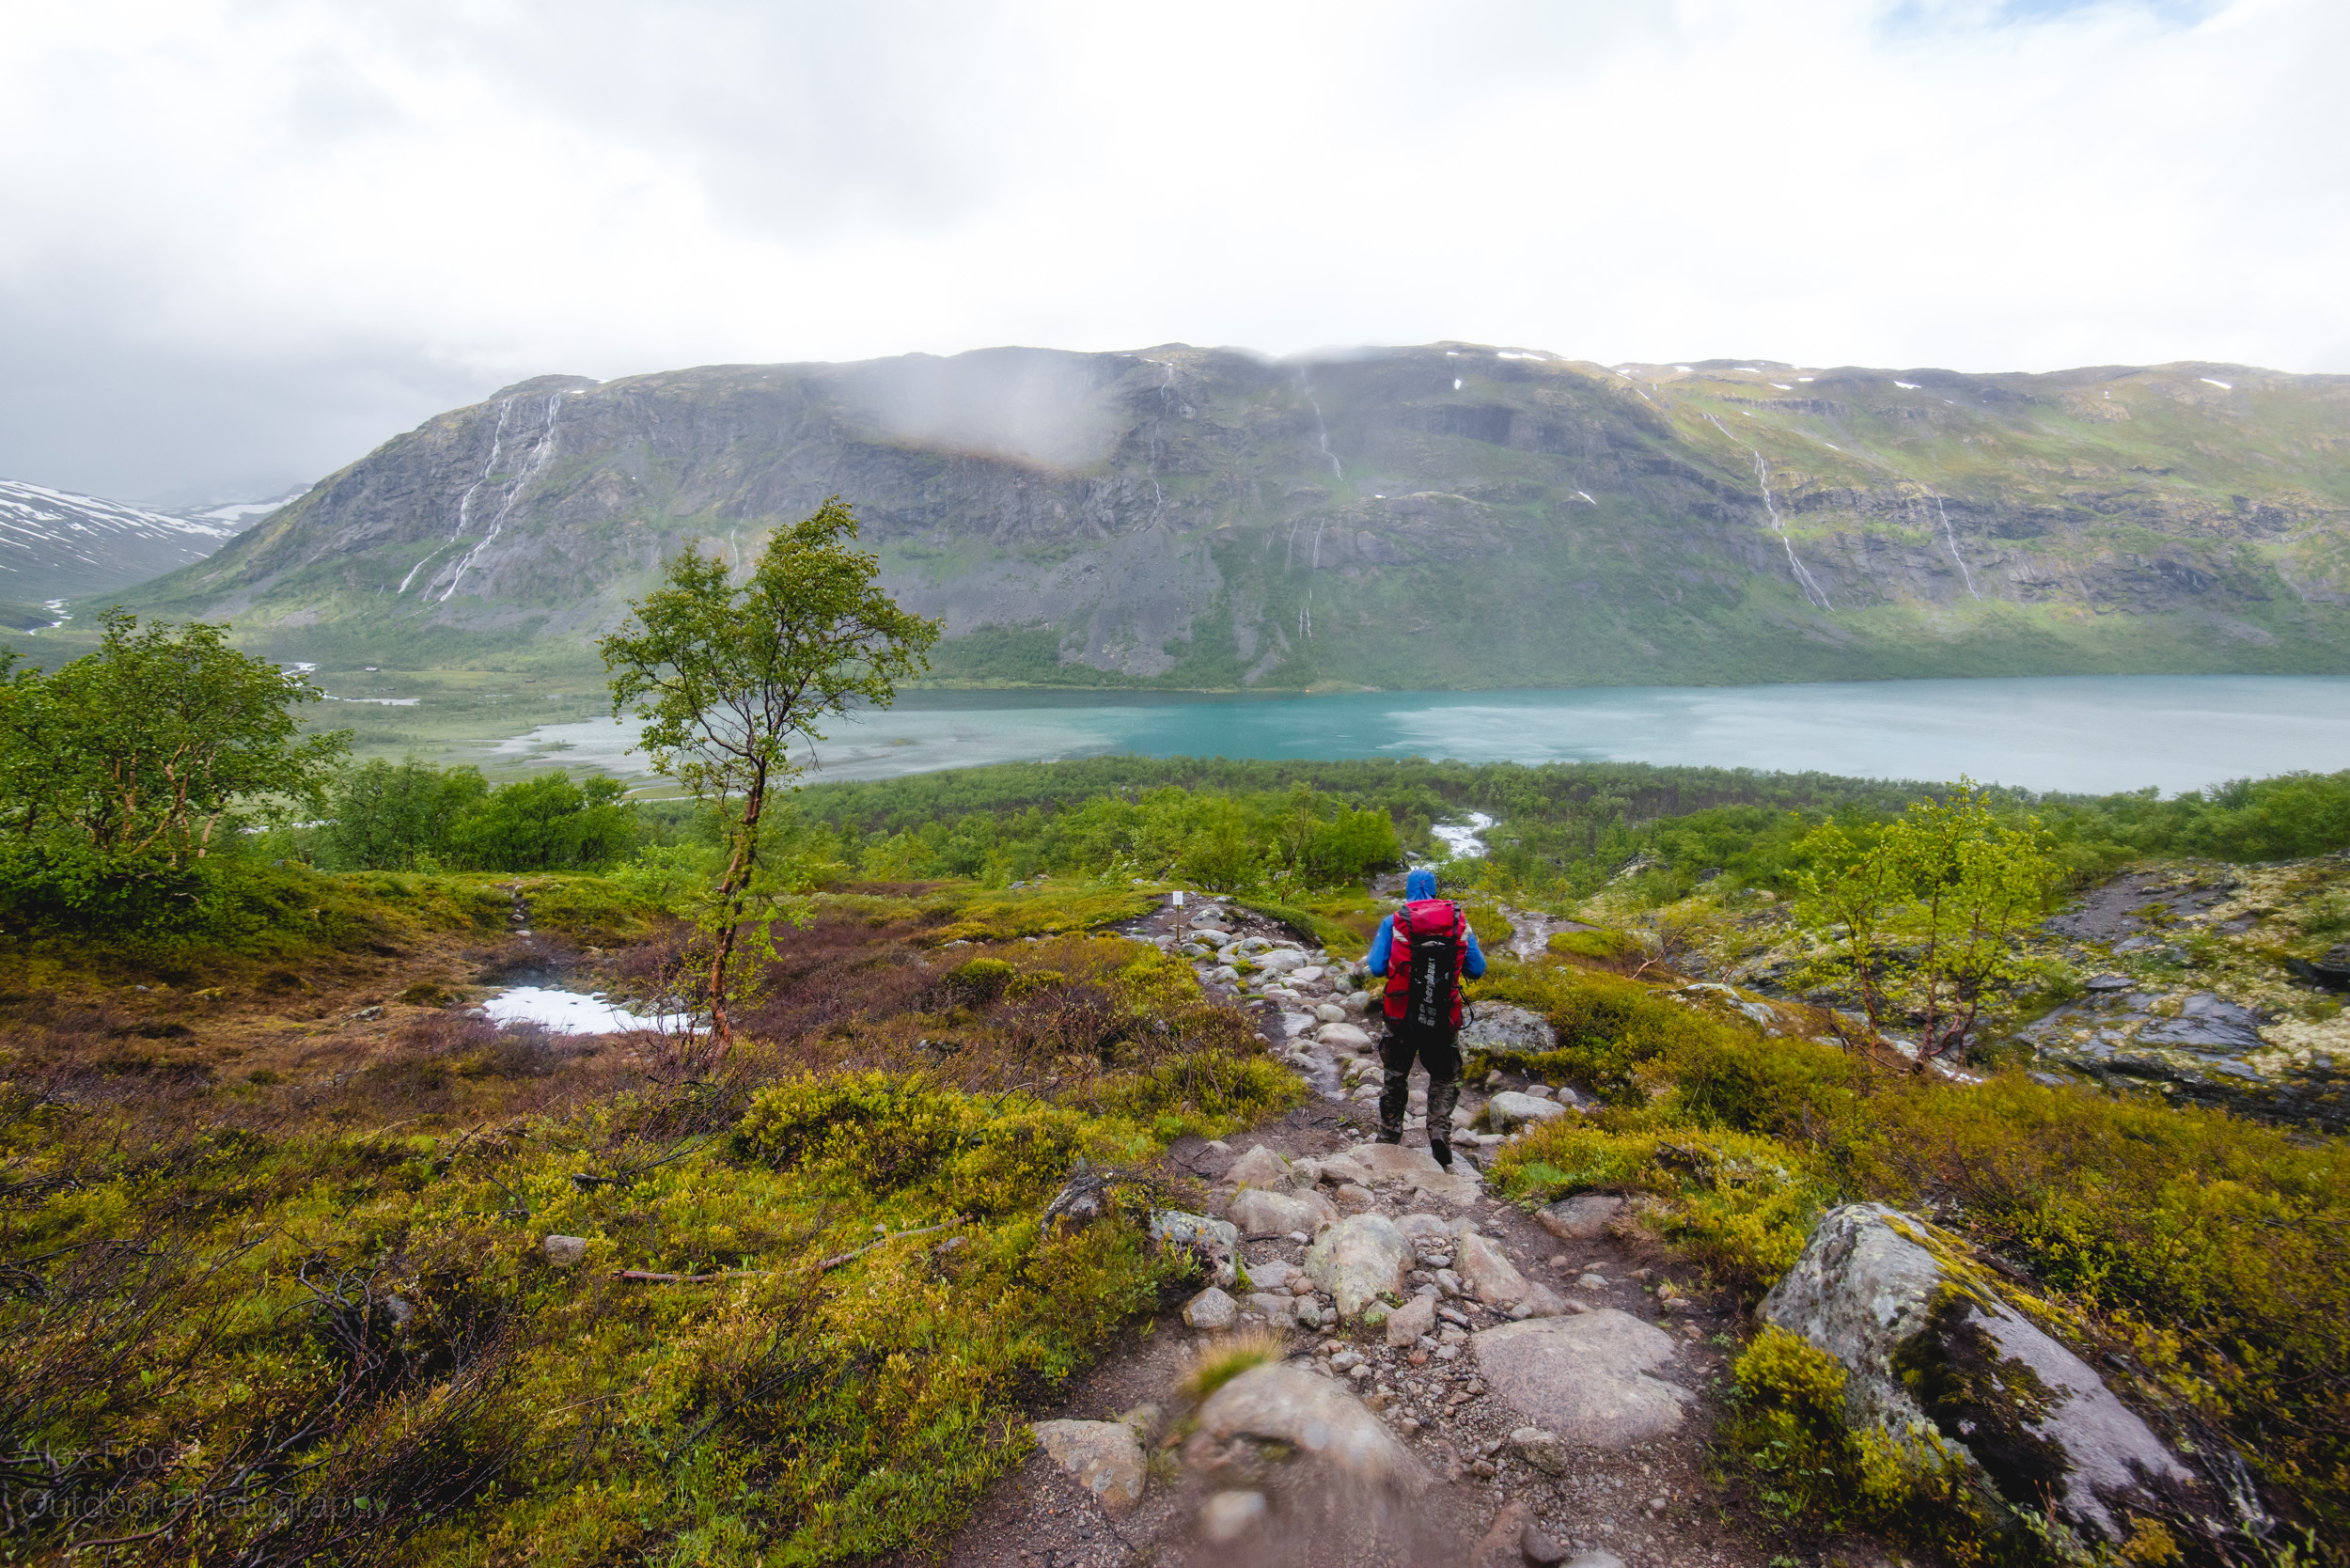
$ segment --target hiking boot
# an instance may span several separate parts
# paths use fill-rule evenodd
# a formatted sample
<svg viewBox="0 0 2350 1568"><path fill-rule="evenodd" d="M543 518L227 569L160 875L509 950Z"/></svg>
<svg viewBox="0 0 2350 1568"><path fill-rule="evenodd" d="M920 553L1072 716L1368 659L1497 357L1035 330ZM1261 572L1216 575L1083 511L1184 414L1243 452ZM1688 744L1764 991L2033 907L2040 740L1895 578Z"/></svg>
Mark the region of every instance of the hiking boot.
<svg viewBox="0 0 2350 1568"><path fill-rule="evenodd" d="M1430 1153L1442 1169L1449 1171L1453 1163L1453 1155L1449 1142L1441 1139L1432 1139L1429 1146Z"/></svg>
<svg viewBox="0 0 2350 1568"><path fill-rule="evenodd" d="M1409 1090L1407 1066L1406 1070L1386 1069L1383 1074L1382 1095L1378 1103L1380 1129L1379 1142L1401 1143L1407 1113Z"/></svg>

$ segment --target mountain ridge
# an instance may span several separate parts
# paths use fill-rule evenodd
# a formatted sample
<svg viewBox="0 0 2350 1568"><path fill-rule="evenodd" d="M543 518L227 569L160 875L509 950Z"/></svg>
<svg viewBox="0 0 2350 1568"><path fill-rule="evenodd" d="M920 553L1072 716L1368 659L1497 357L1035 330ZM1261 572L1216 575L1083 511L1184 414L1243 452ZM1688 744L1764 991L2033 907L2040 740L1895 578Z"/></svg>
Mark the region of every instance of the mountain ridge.
<svg viewBox="0 0 2350 1568"><path fill-rule="evenodd" d="M237 507L220 507L204 513L178 512L89 495L22 480L0 478L0 595L7 622L19 628L52 624L65 602L127 588L207 557L237 533L243 523ZM36 605L50 606L45 614L34 611Z"/></svg>
<svg viewBox="0 0 2350 1568"><path fill-rule="evenodd" d="M939 676L970 682L1284 689L1638 683L2102 670L2330 670L2350 667L2350 380L2204 362L2027 374L1798 367L1754 359L1610 366L1458 342L1288 360L1175 344L1115 354L1010 348L834 365L711 366L613 380L536 376L394 438L199 561L125 596L152 612L235 620L241 637L290 658L579 659L689 536L735 554L836 493L856 505L893 593L948 622Z"/></svg>

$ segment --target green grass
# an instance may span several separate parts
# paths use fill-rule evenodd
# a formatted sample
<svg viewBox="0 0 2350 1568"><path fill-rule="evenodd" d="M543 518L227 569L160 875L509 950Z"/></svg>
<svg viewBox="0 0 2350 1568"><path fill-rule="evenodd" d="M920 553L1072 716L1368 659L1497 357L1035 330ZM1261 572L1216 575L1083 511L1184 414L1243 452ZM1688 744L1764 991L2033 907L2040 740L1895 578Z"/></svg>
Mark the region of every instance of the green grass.
<svg viewBox="0 0 2350 1568"><path fill-rule="evenodd" d="M1594 1118L1554 1121L1510 1146L1493 1167L1496 1182L1529 1203L1592 1189L1629 1195L1645 1223L1692 1264L1753 1300L1785 1270L1825 1206L1864 1198L1935 1213L1978 1246L2031 1270L2054 1312L2074 1314L2090 1358L2126 1346L2128 1391L2175 1430L2186 1412L2232 1444L2294 1525L2328 1543L2350 1536L2350 1445L2332 1391L2350 1382L2350 1345L2336 1328L2350 1307L2350 1143L2038 1082L2011 1071L1976 1087L1881 1073L1833 1045L1761 1035L1749 1026L1683 1006L1627 980L1543 965L1508 974L1480 990L1543 1010L1561 1033L1557 1052L1478 1059L1597 1090L1608 1104Z"/></svg>

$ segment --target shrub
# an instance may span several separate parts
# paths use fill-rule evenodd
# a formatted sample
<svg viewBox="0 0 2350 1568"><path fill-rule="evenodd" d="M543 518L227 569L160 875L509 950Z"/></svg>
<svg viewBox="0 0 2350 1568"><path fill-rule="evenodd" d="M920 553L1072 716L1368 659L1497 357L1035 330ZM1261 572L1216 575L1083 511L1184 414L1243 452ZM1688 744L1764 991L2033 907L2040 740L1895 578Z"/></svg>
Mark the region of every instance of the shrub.
<svg viewBox="0 0 2350 1568"><path fill-rule="evenodd" d="M1177 1383L1181 1392L1193 1401L1203 1401L1235 1377L1256 1366L1279 1363L1288 1354L1284 1336L1268 1328L1260 1327L1242 1330L1205 1341L1198 1348Z"/></svg>
<svg viewBox="0 0 2350 1568"><path fill-rule="evenodd" d="M1559 1047L1544 1053L1486 1052L1478 1060L1555 1082L1582 1083L1611 1101L1638 1105L1668 1080L1650 1070L1709 1041L1733 1035L1730 1026L1657 996L1649 988L1630 980L1547 965L1512 968L1470 987L1476 998L1518 1003L1544 1014L1559 1032Z"/></svg>
<svg viewBox="0 0 2350 1568"><path fill-rule="evenodd" d="M1756 1135L1664 1125L1653 1116L1610 1112L1597 1124L1580 1118L1555 1119L1506 1147L1493 1168L1494 1178L1514 1198L1540 1204L1580 1191L1611 1191L1650 1197L1647 1212L1655 1232L1720 1282L1752 1300L1760 1297L1797 1258L1815 1220L1838 1195L1812 1157L1794 1145Z"/></svg>
<svg viewBox="0 0 2350 1568"><path fill-rule="evenodd" d="M1780 1528L1810 1539L1856 1529L1885 1534L1899 1544L1931 1548L1962 1564L2006 1555L1993 1539L2002 1523L1974 1497L1955 1457L1930 1435L1911 1435L1904 1444L1877 1427L1851 1428L1844 1400L1845 1370L1831 1355L1787 1330L1766 1325L1731 1366L1736 1389L1718 1440L1752 1477L1766 1514Z"/></svg>
<svg viewBox="0 0 2350 1568"><path fill-rule="evenodd" d="M473 869L496 871L536 871L601 867L625 858L637 846L638 831L632 809L621 800L626 789L619 780L598 776L577 782L562 773L549 773L499 787L446 827L446 850L452 861Z"/></svg>
<svg viewBox="0 0 2350 1568"><path fill-rule="evenodd" d="M1148 1126L1156 1137L1167 1141L1189 1133L1207 1137L1220 1137L1290 1109L1305 1098L1306 1089L1296 1074L1265 1057L1197 1050L1174 1056L1147 1070L1107 1079L1099 1090L1098 1104L1104 1110Z"/></svg>
<svg viewBox="0 0 2350 1568"><path fill-rule="evenodd" d="M969 959L949 971L945 978L949 993L958 1000L967 1005L982 1005L1001 998L1020 973L1017 967L1007 961L985 956Z"/></svg>
<svg viewBox="0 0 2350 1568"><path fill-rule="evenodd" d="M1568 957L1600 963L1606 963L1637 955L1644 950L1638 939L1620 931L1602 929L1583 931L1564 931L1553 933L1546 942L1547 950Z"/></svg>

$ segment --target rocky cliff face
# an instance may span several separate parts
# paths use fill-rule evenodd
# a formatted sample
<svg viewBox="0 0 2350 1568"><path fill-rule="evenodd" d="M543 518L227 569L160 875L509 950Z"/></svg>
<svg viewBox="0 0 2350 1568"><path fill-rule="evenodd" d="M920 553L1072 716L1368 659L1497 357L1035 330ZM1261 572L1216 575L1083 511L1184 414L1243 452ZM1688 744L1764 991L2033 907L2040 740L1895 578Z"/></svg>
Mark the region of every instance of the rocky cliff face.
<svg viewBox="0 0 2350 1568"><path fill-rule="evenodd" d="M559 652L614 625L666 557L693 537L745 557L771 528L838 493L856 506L895 592L948 625L940 672L974 680L1216 686L1484 686L2126 669L2339 669L2350 661L2350 380L2197 365L1995 376L1730 364L1603 367L1461 343L1290 363L1179 346L1104 355L1015 350L853 364L718 367L604 382L545 376L435 418L331 478L212 557L140 590L149 610L225 619L284 655L391 662L463 658L528 639Z"/></svg>

